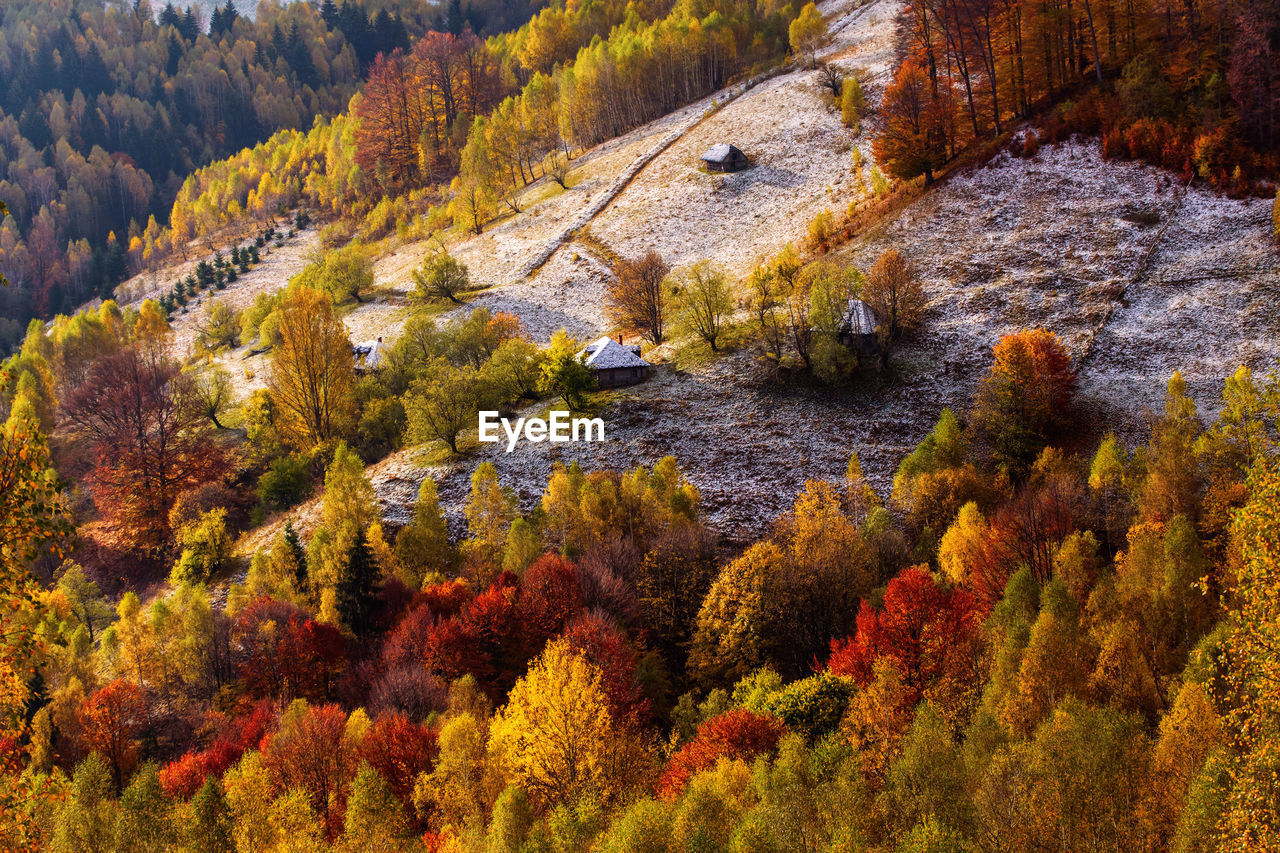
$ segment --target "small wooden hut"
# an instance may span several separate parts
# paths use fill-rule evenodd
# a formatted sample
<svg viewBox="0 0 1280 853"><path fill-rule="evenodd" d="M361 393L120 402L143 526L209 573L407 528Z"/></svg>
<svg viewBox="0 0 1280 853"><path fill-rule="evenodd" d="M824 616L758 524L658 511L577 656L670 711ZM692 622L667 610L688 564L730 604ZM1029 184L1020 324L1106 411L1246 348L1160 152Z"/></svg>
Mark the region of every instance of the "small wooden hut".
<svg viewBox="0 0 1280 853"><path fill-rule="evenodd" d="M353 345L354 370L358 373L363 373L375 370L381 366L382 358L382 348L383 342L381 336L375 340Z"/></svg>
<svg viewBox="0 0 1280 853"><path fill-rule="evenodd" d="M726 173L738 171L744 169L750 164L744 153L734 145L726 143L720 143L711 147L701 158L708 170L714 172Z"/></svg>
<svg viewBox="0 0 1280 853"><path fill-rule="evenodd" d="M849 303L840 327L839 341L862 356L870 356L878 351L878 341L876 331L879 321L875 312L868 303L859 299L851 299Z"/></svg>
<svg viewBox="0 0 1280 853"><path fill-rule="evenodd" d="M588 344L580 354L601 388L619 387L642 382L648 378L650 366L640 355L640 345L627 346L607 336Z"/></svg>

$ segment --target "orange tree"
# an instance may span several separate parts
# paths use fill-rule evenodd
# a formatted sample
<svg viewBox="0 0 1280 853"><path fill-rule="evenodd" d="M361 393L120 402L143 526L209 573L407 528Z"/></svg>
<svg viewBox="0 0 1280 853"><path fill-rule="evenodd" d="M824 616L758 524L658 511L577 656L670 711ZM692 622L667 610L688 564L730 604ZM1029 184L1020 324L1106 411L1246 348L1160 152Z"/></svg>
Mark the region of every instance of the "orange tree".
<svg viewBox="0 0 1280 853"><path fill-rule="evenodd" d="M975 402L975 421L989 443L993 458L997 465L1015 474L1023 474L1056 431L1066 424L1076 388L1076 377L1068 351L1055 333L1035 328L1005 336L993 348L994 361L979 389Z"/></svg>
<svg viewBox="0 0 1280 853"><path fill-rule="evenodd" d="M923 175L927 186L934 181L934 172L946 164L950 156L955 108L954 97L947 84L934 81L918 57L910 56L900 65L893 81L886 87L882 103L883 127L873 143L875 157L891 175L905 181Z"/></svg>

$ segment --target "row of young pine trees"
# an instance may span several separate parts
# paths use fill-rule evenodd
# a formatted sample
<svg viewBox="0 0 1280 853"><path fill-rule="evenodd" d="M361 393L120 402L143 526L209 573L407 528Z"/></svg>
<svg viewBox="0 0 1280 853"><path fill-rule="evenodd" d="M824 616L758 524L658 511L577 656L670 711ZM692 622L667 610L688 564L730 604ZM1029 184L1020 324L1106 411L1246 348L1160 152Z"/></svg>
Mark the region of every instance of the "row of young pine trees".
<svg viewBox="0 0 1280 853"><path fill-rule="evenodd" d="M1276 846L1274 646L1279 637L1277 385L1242 370L1228 380L1219 417L1204 424L1176 374L1146 442L1132 448L1111 435L1080 456L1070 360L1054 335L1034 330L1006 337L964 417L948 413L900 466L887 504L868 486L854 457L842 485L812 480L767 536L726 561L701 513L699 494L672 459L624 473L557 468L538 502L525 512L487 464L477 469L466 506L466 536L454 544L428 478L408 526L388 538L361 462L341 448L330 463L319 522L303 537L285 527L221 604L193 580L146 605L129 593L114 607L76 566L8 612L30 640L18 659L38 672L1 742L4 843L25 850L868 850L1260 850ZM18 417L5 428L2 461L25 485L5 500L28 518L53 517L38 437Z"/></svg>

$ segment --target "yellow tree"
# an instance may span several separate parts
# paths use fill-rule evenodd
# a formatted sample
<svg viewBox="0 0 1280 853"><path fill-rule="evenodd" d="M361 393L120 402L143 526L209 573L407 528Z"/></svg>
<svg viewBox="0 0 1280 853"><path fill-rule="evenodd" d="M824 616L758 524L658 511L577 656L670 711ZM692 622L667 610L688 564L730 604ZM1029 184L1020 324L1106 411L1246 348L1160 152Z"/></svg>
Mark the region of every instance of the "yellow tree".
<svg viewBox="0 0 1280 853"><path fill-rule="evenodd" d="M279 341L273 349L272 371L268 386L280 416L282 430L293 443L304 448L341 436L350 423L354 407L353 387L354 383L352 347L344 323L334 315L331 300L327 294L304 287L294 287L287 292L278 310Z"/></svg>
<svg viewBox="0 0 1280 853"><path fill-rule="evenodd" d="M516 516L516 505L514 493L500 484L494 464L486 462L477 467L471 479L471 494L464 510L471 536L463 544L464 551L470 559L481 565L498 566L506 542L508 530Z"/></svg>
<svg viewBox="0 0 1280 853"><path fill-rule="evenodd" d="M790 570L777 580L774 600L769 603L786 627L779 644L794 672L801 672L809 666L814 657L825 653L832 639L845 636L852 630L859 600L873 589L877 580L870 557L870 549L860 532L844 512L840 495L829 482L813 480L808 482L789 516L782 519L780 539L789 558Z"/></svg>
<svg viewBox="0 0 1280 853"><path fill-rule="evenodd" d="M1221 850L1233 852L1280 849L1280 654L1275 650L1280 649L1280 464L1272 458L1259 460L1250 477L1251 500L1235 515L1234 532L1242 559L1228 600L1232 602L1227 621L1232 626L1226 658L1232 662L1221 704L1231 709L1224 722L1231 748L1230 785L1226 808L1220 817Z"/></svg>
<svg viewBox="0 0 1280 853"><path fill-rule="evenodd" d="M793 51L804 56L810 66L814 64L816 51L826 42L829 36L828 28L825 20L812 1L802 8L798 17L790 23L788 32L790 44Z"/></svg>
<svg viewBox="0 0 1280 853"><path fill-rule="evenodd" d="M38 639L30 630L36 622L33 610L38 589L27 568L35 557L56 543L67 530L63 500L55 477L49 467L43 438L30 422L8 423L0 434L0 739L17 736L13 743L20 744L26 724L25 707L30 694L28 678ZM34 817L55 792L44 783L27 776L11 775L7 763L0 765L0 849L35 849L27 844L37 830Z"/></svg>
<svg viewBox="0 0 1280 853"><path fill-rule="evenodd" d="M482 824L497 794L497 783L487 759L488 720L464 710L449 718L441 728L438 737L439 753L431 773L419 775L413 793L413 802L419 813L430 814L433 830L457 834L470 825Z"/></svg>
<svg viewBox="0 0 1280 853"><path fill-rule="evenodd" d="M608 800L618 797L634 783L647 762L647 754L634 735L619 729L611 718L608 699L602 686L600 670L562 639L552 642L510 693L508 704L495 716L490 733L490 748L513 779L543 806L571 803L586 795Z"/></svg>
<svg viewBox="0 0 1280 853"><path fill-rule="evenodd" d="M140 307L132 331L135 340L145 343L159 343L167 341L171 334L171 330L168 319L163 310L154 300L146 299Z"/></svg>
<svg viewBox="0 0 1280 853"><path fill-rule="evenodd" d="M1189 679L1179 691L1171 707L1161 719L1158 738L1153 757L1153 770L1162 783L1159 787L1162 794L1160 816L1166 822L1165 831L1171 829L1184 810L1187 794L1204 768L1211 754L1222 742L1222 725L1205 685Z"/></svg>
<svg viewBox="0 0 1280 853"><path fill-rule="evenodd" d="M699 611L690 666L707 679L723 678L730 680L743 677L761 666L770 650L768 641L776 626L765 626L767 585L787 571L785 554L772 542L765 541L756 544L722 569L707 594Z"/></svg>
<svg viewBox="0 0 1280 853"><path fill-rule="evenodd" d="M323 616L330 622L328 604L332 601L339 578L350 564L353 549L362 534L368 535L370 529L380 518L374 489L357 454L344 443L339 443L332 462L326 471L321 526L311 543L312 553L308 557L311 587L320 602Z"/></svg>

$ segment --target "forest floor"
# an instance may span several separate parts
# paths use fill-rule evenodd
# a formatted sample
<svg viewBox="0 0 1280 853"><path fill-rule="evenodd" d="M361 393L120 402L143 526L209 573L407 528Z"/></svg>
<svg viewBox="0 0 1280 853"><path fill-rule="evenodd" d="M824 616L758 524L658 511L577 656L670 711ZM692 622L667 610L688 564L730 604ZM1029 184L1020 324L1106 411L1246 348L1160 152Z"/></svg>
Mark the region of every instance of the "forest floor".
<svg viewBox="0 0 1280 853"><path fill-rule="evenodd" d="M456 526L472 470L490 460L527 510L536 501L554 462L577 459L587 468L624 468L673 454L700 491L707 517L731 543L755 537L789 506L808 478L837 479L855 450L873 486L886 495L897 464L934 424L943 406L964 410L1002 334L1038 325L1059 332L1076 356L1090 433L1110 428L1142 441L1148 410L1159 408L1168 375L1180 368L1205 417L1216 411L1223 382L1241 363L1265 372L1280 359L1280 262L1269 235L1268 202L1226 198L1146 165L1104 160L1094 139L1042 147L1030 160L1001 153L985 164L960 169L834 253L865 270L890 245L916 263L930 303L921 332L897 351L888 374L870 374L850 390L788 389L756 382L749 353L657 366L650 382L606 396L607 440L601 444L480 446L448 463L425 464L423 448L406 449L369 468L390 526L405 522L422 477L436 477L445 509ZM450 249L485 288L460 311L479 306L516 313L533 339L543 341L561 327L584 339L612 331L602 309L610 270L597 254L599 244L629 257L654 248L674 267L708 258L739 279L756 263L804 236L809 222L824 208L839 212L869 188L855 177L853 146L870 166L869 133L855 138L821 94L817 71L793 66L713 110L710 97L577 157L567 191L541 181L526 190L524 211L495 224L479 236L451 238ZM821 5L835 36L825 56L846 71L861 69L874 104L892 65L896 0L832 0ZM401 246L375 265L380 298L345 315L355 341L384 336L390 343L404 322L410 274L432 247L424 242ZM681 126L688 129L649 162L588 225L592 242L569 240L528 278L519 274L631 166ZM751 169L714 177L699 169L698 155L720 141L735 143L753 160ZM279 249L274 270L266 263L225 292L285 284L291 265ZM319 504L314 500L291 513L305 532L315 520ZM276 525L270 524L243 539L241 550L264 543ZM297 263L310 237L304 234L290 250Z"/></svg>

